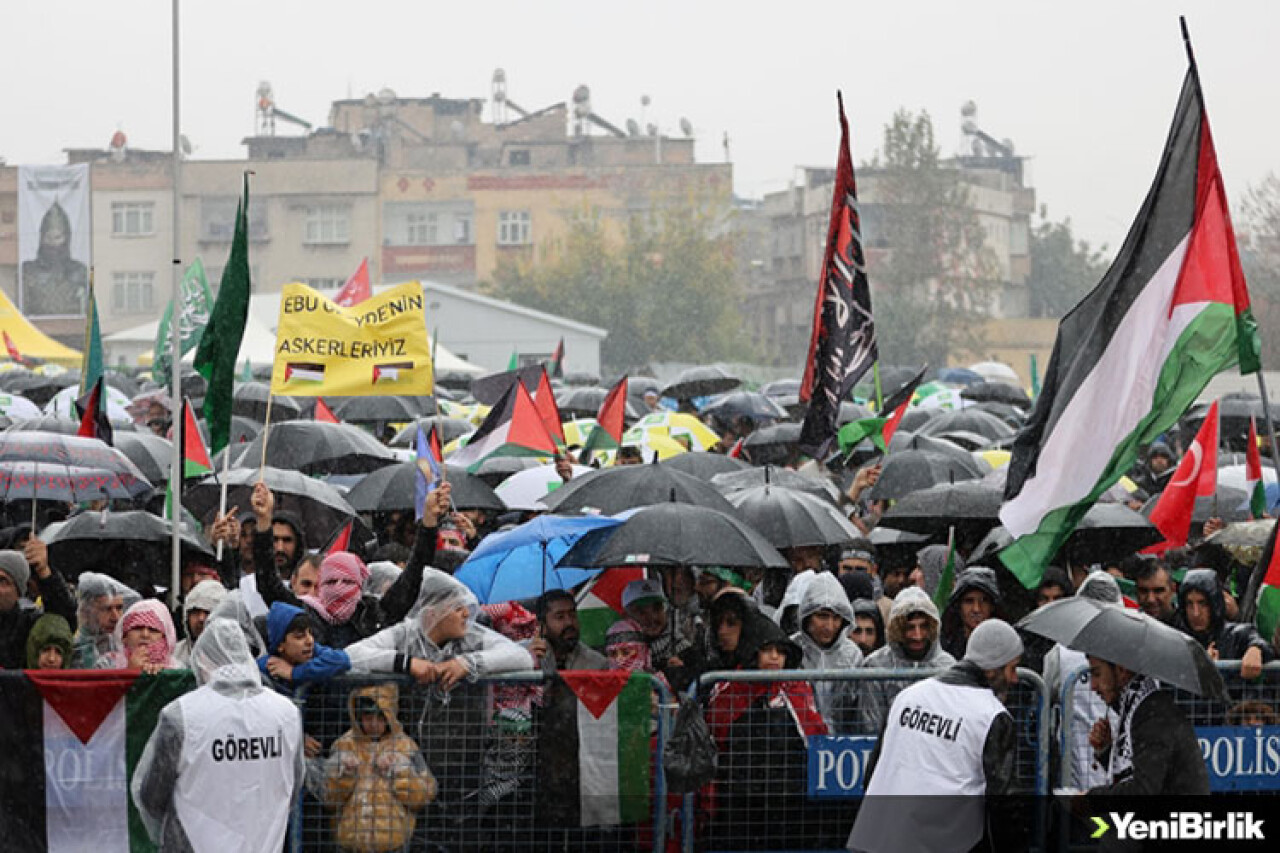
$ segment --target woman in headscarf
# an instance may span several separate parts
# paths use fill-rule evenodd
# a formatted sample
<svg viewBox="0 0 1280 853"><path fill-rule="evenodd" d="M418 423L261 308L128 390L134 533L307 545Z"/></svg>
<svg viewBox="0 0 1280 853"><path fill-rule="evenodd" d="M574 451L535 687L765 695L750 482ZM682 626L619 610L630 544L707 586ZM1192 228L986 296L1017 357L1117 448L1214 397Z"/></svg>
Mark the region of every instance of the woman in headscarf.
<svg viewBox="0 0 1280 853"><path fill-rule="evenodd" d="M136 603L128 609L116 627L115 637L120 650L112 652L100 659L99 668L130 669L140 669L149 675L165 669L180 669L185 667L172 656L177 642L175 629L168 609L160 602L153 599L147 599Z"/></svg>

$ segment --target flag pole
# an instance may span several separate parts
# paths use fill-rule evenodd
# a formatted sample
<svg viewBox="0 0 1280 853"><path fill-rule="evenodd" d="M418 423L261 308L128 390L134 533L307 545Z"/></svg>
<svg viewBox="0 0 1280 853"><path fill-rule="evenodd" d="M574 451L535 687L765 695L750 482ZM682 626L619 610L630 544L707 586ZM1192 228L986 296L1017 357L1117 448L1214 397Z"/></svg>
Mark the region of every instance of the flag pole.
<svg viewBox="0 0 1280 853"><path fill-rule="evenodd" d="M264 481L264 473L269 437L270 418L273 398L275 396L269 391L264 424L262 434L262 443L259 476L259 482Z"/></svg>
<svg viewBox="0 0 1280 853"><path fill-rule="evenodd" d="M181 197L180 68L180 33L179 0L171 0L172 114L172 250L172 269L170 333L171 411L182 415L181 400L180 325L177 315L181 305L181 282L182 278L180 212ZM171 579L168 600L171 609L177 608L181 577L180 526L181 520L182 477L181 440L172 443L170 486L172 494L173 510L171 533ZM180 431L185 425L179 422L177 427Z"/></svg>
<svg viewBox="0 0 1280 853"><path fill-rule="evenodd" d="M38 460L34 464L32 507L32 530L31 535L36 536L38 532Z"/></svg>
<svg viewBox="0 0 1280 853"><path fill-rule="evenodd" d="M1269 454L1278 479L1280 481L1280 458L1277 454L1277 437L1275 424L1271 412L1262 367L1256 373L1257 381L1261 398L1264 418L1265 419L1270 440Z"/></svg>
<svg viewBox="0 0 1280 853"><path fill-rule="evenodd" d="M224 449L223 456L223 474L220 486L219 517L226 515L226 508L228 493L228 484L230 453L229 445ZM216 557L220 563L223 551L223 540L220 538L217 544Z"/></svg>

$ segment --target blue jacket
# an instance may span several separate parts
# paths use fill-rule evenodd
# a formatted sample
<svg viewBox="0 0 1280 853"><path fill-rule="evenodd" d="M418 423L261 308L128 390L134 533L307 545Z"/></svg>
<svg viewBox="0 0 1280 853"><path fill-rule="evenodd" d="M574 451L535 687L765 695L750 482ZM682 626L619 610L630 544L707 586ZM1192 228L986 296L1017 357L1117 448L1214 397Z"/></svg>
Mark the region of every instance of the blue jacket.
<svg viewBox="0 0 1280 853"><path fill-rule="evenodd" d="M307 683L322 682L346 672L351 668L350 658L345 651L324 646L318 643L314 645L312 658L307 662L294 666L291 681L285 682L271 678L267 668L267 661L285 639L289 625L300 615L306 613L300 608L281 601L276 601L271 604L267 617L268 641L269 653L258 658L257 662L265 682L282 692L291 692L294 688Z"/></svg>

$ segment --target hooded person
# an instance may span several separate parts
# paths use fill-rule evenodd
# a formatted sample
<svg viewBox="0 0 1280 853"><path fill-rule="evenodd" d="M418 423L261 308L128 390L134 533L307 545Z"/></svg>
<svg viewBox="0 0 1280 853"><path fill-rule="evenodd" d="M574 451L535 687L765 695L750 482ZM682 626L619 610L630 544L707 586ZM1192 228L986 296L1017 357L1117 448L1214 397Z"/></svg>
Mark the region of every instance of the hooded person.
<svg viewBox="0 0 1280 853"><path fill-rule="evenodd" d="M709 628L710 658L707 663L709 670L718 669L725 670L748 669L754 667L757 642L753 633L758 624L754 619L759 613L753 600L742 590L736 587L727 587L716 594L709 611Z"/></svg>
<svg viewBox="0 0 1280 853"><path fill-rule="evenodd" d="M940 641L944 650L957 658L962 658L965 653L968 635L983 621L1000 616L1001 595L996 574L992 569L982 566L971 566L958 573L953 590L940 621Z"/></svg>
<svg viewBox="0 0 1280 853"><path fill-rule="evenodd" d="M394 562L386 560L381 560L368 563L369 575L364 587L364 594L379 599L387 592L403 572L402 568Z"/></svg>
<svg viewBox="0 0 1280 853"><path fill-rule="evenodd" d="M267 616L267 651L256 659L264 683L287 695L292 695L294 689L302 685L326 681L348 671L351 665L349 657L345 651L331 648L315 643L312 633L312 620L303 609L278 601L272 604Z"/></svg>
<svg viewBox="0 0 1280 853"><path fill-rule="evenodd" d="M138 593L119 581L107 575L93 572L84 572L79 576L76 590L77 612L77 626L73 641L72 669L98 669L100 659L118 650L115 630L126 609L142 599Z"/></svg>
<svg viewBox="0 0 1280 853"><path fill-rule="evenodd" d="M220 581L212 580L203 580L195 585L187 594L182 604L182 625L185 635L176 645L173 654L174 658L184 666L188 665L191 650L212 613L227 595L227 591Z"/></svg>
<svg viewBox="0 0 1280 853"><path fill-rule="evenodd" d="M27 653L26 664L28 669L66 669L70 667L72 659L72 634L69 626L64 618L56 614L44 614L37 619L27 638Z"/></svg>
<svg viewBox="0 0 1280 853"><path fill-rule="evenodd" d="M867 853L974 849L987 833L1012 827L986 819L987 798L1008 793L1014 774L1015 724L1004 703L1009 688L1017 682L1016 667L1024 649L1017 631L1000 619L986 620L970 636L965 659L937 675L906 687L894 698L864 777L866 793L847 843L848 849ZM1018 849L991 839L992 849Z"/></svg>
<svg viewBox="0 0 1280 853"><path fill-rule="evenodd" d="M396 684L384 683L352 690L347 704L352 727L335 742L325 766L323 800L329 808L335 810L335 837L342 850L370 853L407 849L417 822L416 813L436 797L436 780L427 767L417 744L405 733L397 716L399 693Z"/></svg>
<svg viewBox="0 0 1280 853"><path fill-rule="evenodd" d="M112 669L141 669L147 672L157 672L164 669L179 669L187 668L173 657L173 651L177 645L176 634L169 611L161 602L153 599L144 599L131 606L124 614L115 629L114 641L119 649L101 658L97 667Z"/></svg>
<svg viewBox="0 0 1280 853"><path fill-rule="evenodd" d="M885 631L886 645L864 658L864 668L901 670L920 669L942 669L955 664L955 658L941 648L939 640L939 614L932 600L919 586L905 587L895 599ZM859 702L862 730L867 733L879 730L890 703L909 682L888 680L879 682L864 682Z"/></svg>
<svg viewBox="0 0 1280 853"><path fill-rule="evenodd" d="M304 773L303 736L300 712L290 700L264 689L241 628L232 620L212 619L192 649L191 664L199 688L169 703L162 711L132 777L131 796L150 837L161 850L230 853L276 853L283 849L290 810L300 790Z"/></svg>
<svg viewBox="0 0 1280 853"><path fill-rule="evenodd" d="M1156 496L1162 493L1174 474L1178 462L1176 454L1165 440L1156 440L1149 446L1144 464L1140 466L1133 477L1134 483L1150 496Z"/></svg>
<svg viewBox="0 0 1280 853"><path fill-rule="evenodd" d="M1174 627L1193 638L1216 660L1242 660L1240 676L1247 680L1255 677L1261 672L1261 666L1274 658L1268 642L1262 638L1252 623L1235 623L1227 621L1225 600L1218 574L1213 569L1194 569L1187 572L1177 590L1178 608L1173 621Z"/></svg>
<svg viewBox="0 0 1280 853"><path fill-rule="evenodd" d="M850 638L858 645L864 656L864 666L866 657L886 645L886 632L882 614L875 602L867 599L851 600L854 618L854 624L849 633Z"/></svg>
<svg viewBox="0 0 1280 853"><path fill-rule="evenodd" d="M863 655L856 643L848 635L855 621L853 609L839 580L829 572L819 572L808 583L798 611L800 630L791 635L791 639L802 651L801 667L805 669L823 672L856 669L862 665ZM857 723L858 688L854 681L817 681L813 686L818 708L831 732L838 733L850 732Z"/></svg>
<svg viewBox="0 0 1280 853"><path fill-rule="evenodd" d="M26 642L31 629L41 614L40 610L23 606L22 602L33 574L39 587L44 612L61 615L70 622L75 619L75 607L70 592L60 574L50 568L46 559L33 566L21 550L0 550L0 669L22 669L26 659ZM27 554L33 553L32 546L28 543ZM43 549L43 545L37 542L36 546Z"/></svg>
<svg viewBox="0 0 1280 853"><path fill-rule="evenodd" d="M926 546L917 551L918 578L913 571L912 578L931 598L935 595L951 549L947 545L937 544ZM957 553L954 557L954 569L958 574L964 570L964 562Z"/></svg>

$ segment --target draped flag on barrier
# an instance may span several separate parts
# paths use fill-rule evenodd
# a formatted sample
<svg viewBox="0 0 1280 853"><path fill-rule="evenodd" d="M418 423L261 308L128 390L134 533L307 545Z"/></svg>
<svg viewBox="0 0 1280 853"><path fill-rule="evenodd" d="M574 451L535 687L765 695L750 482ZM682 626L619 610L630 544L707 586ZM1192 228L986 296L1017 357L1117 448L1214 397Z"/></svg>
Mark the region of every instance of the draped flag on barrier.
<svg viewBox="0 0 1280 853"><path fill-rule="evenodd" d="M81 851L85 850L154 851L128 792L133 770L165 704L195 687L192 672L172 671L149 677L133 671L27 671L24 678L7 680L0 694L0 747L5 757L9 786L0 809L0 847L16 850Z"/></svg>
<svg viewBox="0 0 1280 853"><path fill-rule="evenodd" d="M561 671L560 675L578 699L575 722L578 754L578 795L581 826L607 826L639 822L648 817L650 806L650 749L651 687L649 674L622 670Z"/></svg>

